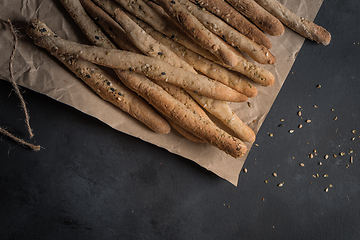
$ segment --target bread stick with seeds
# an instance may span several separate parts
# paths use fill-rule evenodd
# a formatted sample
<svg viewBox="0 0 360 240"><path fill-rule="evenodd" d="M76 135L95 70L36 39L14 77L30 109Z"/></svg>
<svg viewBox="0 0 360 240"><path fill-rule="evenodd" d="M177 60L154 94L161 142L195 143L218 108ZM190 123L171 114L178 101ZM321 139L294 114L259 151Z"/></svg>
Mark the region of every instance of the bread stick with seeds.
<svg viewBox="0 0 360 240"><path fill-rule="evenodd" d="M203 107L233 131L242 141L249 142L254 142L256 137L254 131L247 125L235 114L227 103L223 101L214 100L210 98L204 97L200 95L190 93L193 98Z"/></svg>
<svg viewBox="0 0 360 240"><path fill-rule="evenodd" d="M123 49L138 53L142 53L135 45L134 46L124 31L124 29L116 22L105 12L90 0L80 0L82 4L85 9L93 19L96 19L97 23L108 33L115 43L116 43ZM167 90L171 95L185 104L188 108L198 112L204 117L207 116L206 114L190 96L182 89L166 82L153 80L156 83L164 88L171 90ZM173 128L186 138L192 141L197 142L205 142L205 141L197 137L184 129L173 121L167 117L163 115L163 116ZM123 71L115 69L115 71L119 77L122 79L126 78L126 74L123 73ZM159 110L158 106L153 106L158 110ZM136 77L145 77L141 75ZM128 41L123 41L125 39Z"/></svg>
<svg viewBox="0 0 360 240"><path fill-rule="evenodd" d="M201 47L196 43L176 25L171 20L168 15L161 14L154 9L153 9L141 0L116 0L117 2L112 1L92 0L94 2L99 6L112 17L114 17L114 10L118 8L123 8L138 18L145 22L151 26L159 32L165 35L171 39L175 42L179 43L189 49L208 59L219 59L208 51ZM118 4L121 3L122 5Z"/></svg>
<svg viewBox="0 0 360 240"><path fill-rule="evenodd" d="M136 46L147 55L151 55L156 58L160 58L169 63L176 66L181 66L186 70L194 72L196 71L188 64L165 46L158 42L149 35L129 17L123 12L116 8L115 13L115 18L121 25L127 34L135 36L130 37ZM200 105L230 128L238 135L241 140L251 142L255 141L255 134L252 129L242 122L236 114L231 109L229 105L225 102L211 99L192 92L188 92ZM168 86L157 83L164 89L174 97L182 102L178 97L174 96L180 90L170 90L175 87L171 85ZM153 54L153 50L158 51L160 48L163 54ZM190 109L195 111L192 107ZM185 94L181 95L185 97Z"/></svg>
<svg viewBox="0 0 360 240"><path fill-rule="evenodd" d="M83 60L70 58L68 56L59 54L52 54L57 58L81 79L102 98L118 107L143 123L155 132L165 134L170 132L170 125L142 99L133 92L127 88L118 81L109 76L106 72L102 70L95 65L89 62ZM43 23L38 20L34 20L28 23L27 33L31 38L35 39L42 36L55 36L55 34Z"/></svg>
<svg viewBox="0 0 360 240"><path fill-rule="evenodd" d="M103 11L98 7L90 0L76 0L81 2L83 8L89 16L85 16L87 20L90 16L91 17L89 21L93 19L101 28L96 25L91 29L87 29L86 36L91 39L93 31L104 31L112 40L118 47L127 45L128 49L123 49L137 53L141 52L135 47L127 36L124 31L107 13ZM115 48L115 45L103 45L103 47L110 48ZM87 22L81 22L78 19L77 23L81 26ZM95 43L92 43L97 46L102 46ZM95 28L97 30L91 30ZM107 37L108 41L111 41L108 39Z"/></svg>
<svg viewBox="0 0 360 240"><path fill-rule="evenodd" d="M232 51L238 56L238 62L235 66L231 67L225 64L218 60L215 56L211 54L209 56L208 51L204 51L201 49L194 50L190 47L184 42L179 42L180 44L189 49L197 53L201 56L226 68L233 71L238 72L244 75L253 81L263 86L269 86L274 85L275 79L272 73L265 69L255 65L249 61L238 51ZM166 14L161 7L155 4L148 1L147 3L155 10L158 15L162 15ZM167 36L169 36L164 32L160 32ZM111 11L110 9L106 9L105 11ZM187 56L184 52L182 55ZM149 22L148 24L152 26ZM228 47L231 49L231 46ZM159 39L156 40L160 41Z"/></svg>
<svg viewBox="0 0 360 240"><path fill-rule="evenodd" d="M66 40L56 37L45 36L35 39L35 44L39 46L50 50L50 52L69 55L70 57L83 59L94 63L100 65L111 68L125 70L130 70L137 73L145 75L152 79L160 80L171 83L190 91L194 91L202 95L219 100L222 100L232 102L237 102L244 98L242 94L220 83L201 75L196 74L171 65L161 60L135 53L114 49L107 49L78 43Z"/></svg>
<svg viewBox="0 0 360 240"><path fill-rule="evenodd" d="M190 38L191 38L201 46L213 54L226 64L232 66L236 65L238 61L236 56L233 52L229 50L226 44L221 41L210 31L194 16L187 9L182 6L178 0L157 0L157 1L172 19L187 33Z"/></svg>
<svg viewBox="0 0 360 240"><path fill-rule="evenodd" d="M224 40L225 42L239 50L247 54L254 60L259 63L264 64L273 64L277 61L275 58L267 48L263 46L258 44L240 33L235 29L231 27L223 21L216 16L204 9L201 9L197 6L191 2L187 0L176 0L185 8L195 17L208 29L215 34Z"/></svg>
<svg viewBox="0 0 360 240"><path fill-rule="evenodd" d="M192 2L204 8L208 11L217 16L241 33L247 37L260 45L264 46L269 49L272 47L271 43L267 36L252 23L229 4L223 0L189 0Z"/></svg>
<svg viewBox="0 0 360 240"><path fill-rule="evenodd" d="M114 16L114 10L118 8L126 9L130 13L148 23L153 26L156 30L165 34L174 41L185 45L189 48L198 53L204 56L215 57L211 53L202 48L196 43L176 25L167 17L158 14L151 8L141 0L115 0L118 2L112 1L92 0L112 17Z"/></svg>
<svg viewBox="0 0 360 240"><path fill-rule="evenodd" d="M255 0L257 3L277 18L284 24L294 31L298 33L304 37L321 44L326 45L330 44L331 38L331 34L327 30L320 26L308 20L303 18L292 12L279 2L275 0Z"/></svg>
<svg viewBox="0 0 360 240"><path fill-rule="evenodd" d="M268 12L253 0L226 0L231 5L238 11L246 17L262 30L267 33L273 36L279 36L284 33L285 29L281 22L275 17Z"/></svg>
<svg viewBox="0 0 360 240"><path fill-rule="evenodd" d="M220 82L241 93L249 97L254 97L257 93L257 89L244 77L227 70L228 69L205 58L194 52L182 45L173 41L169 38L154 29L149 25L141 20L129 15L132 19L134 21L148 34L162 44L167 47L173 52L177 55L184 60L195 69L208 77Z"/></svg>
<svg viewBox="0 0 360 240"><path fill-rule="evenodd" d="M141 51L146 55L152 57L157 57L162 60L163 60L172 65L182 68L186 68L188 64L187 63L185 67L183 62L178 61L177 56L175 57L173 53L170 49L161 44L151 37L138 25L129 17L124 12L119 9L115 9L114 14L115 19L121 26L134 45Z"/></svg>
<svg viewBox="0 0 360 240"><path fill-rule="evenodd" d="M100 46L111 44L112 44L106 36L101 30L97 28L95 23L88 17L86 12L79 1L80 0L60 0L60 1L64 7L69 13L70 15L78 26L82 26L80 28L85 35L90 41L92 43L95 45ZM89 35L90 31L93 34ZM78 22L81 21L83 22Z"/></svg>
<svg viewBox="0 0 360 240"><path fill-rule="evenodd" d="M159 58L175 66L179 66L189 71L196 72L192 67L170 50L147 34L144 30L133 21L122 11L115 9L115 20L120 23L122 27L137 47L147 55ZM238 116L232 111L226 102L214 100L191 92L188 93L207 110L212 114L223 122L239 136L241 140L251 142L255 141L255 135L251 128L250 128L240 120ZM162 83L159 81L155 81L159 85L174 97L184 103L190 101L186 99L182 101L182 98L190 98L180 89L175 87L170 84ZM201 108L195 110L194 108L188 108L198 112L203 118L207 117ZM159 56L158 52L162 52ZM191 102L192 105L197 104Z"/></svg>
<svg viewBox="0 0 360 240"><path fill-rule="evenodd" d="M230 155L236 158L243 156L247 150L246 145L239 139L232 136L215 125L214 123L203 118L195 111L189 109L179 101L174 98L162 88L156 84L151 84L150 80L146 78L131 78L136 75L129 71L122 71L128 75L126 78L131 84L131 89L142 94L140 95L147 100L151 104L161 106L161 112L181 126L186 130L191 133ZM147 84L146 81L150 81Z"/></svg>

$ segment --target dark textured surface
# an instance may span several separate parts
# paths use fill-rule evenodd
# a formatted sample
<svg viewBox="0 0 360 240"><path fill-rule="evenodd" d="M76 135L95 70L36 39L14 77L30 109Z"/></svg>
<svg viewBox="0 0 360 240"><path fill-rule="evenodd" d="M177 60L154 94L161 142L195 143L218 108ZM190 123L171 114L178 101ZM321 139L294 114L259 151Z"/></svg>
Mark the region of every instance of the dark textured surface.
<svg viewBox="0 0 360 240"><path fill-rule="evenodd" d="M40 152L32 152L1 136L0 143L0 239L360 239L360 205L358 201L360 194L360 106L360 33L359 29L360 9L358 1L325 0L314 22L327 28L332 34L332 42L326 47L306 41L281 91L257 136L257 146L252 149L245 164L249 172L240 174L239 186L235 187L188 160L135 138L114 130L95 119L37 93L22 89L30 111L31 121L37 143L44 147ZM27 139L23 118L18 101L9 84L0 80L0 125L9 126L10 130ZM301 105L302 117L296 116ZM334 185L328 192L324 191L330 184ZM312 159L307 156L311 153L315 154ZM311 123L306 123L305 119L312 119ZM284 187L276 187L283 181ZM273 171L277 173L277 178L272 176ZM303 129L297 129L299 124L303 125ZM354 161L350 164L350 155Z"/></svg>

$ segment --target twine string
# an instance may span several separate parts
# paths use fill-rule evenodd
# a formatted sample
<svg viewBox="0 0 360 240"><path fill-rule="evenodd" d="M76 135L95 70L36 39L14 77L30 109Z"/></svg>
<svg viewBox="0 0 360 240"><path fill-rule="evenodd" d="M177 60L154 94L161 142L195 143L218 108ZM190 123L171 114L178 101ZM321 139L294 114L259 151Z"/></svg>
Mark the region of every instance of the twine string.
<svg viewBox="0 0 360 240"><path fill-rule="evenodd" d="M19 98L21 103L21 108L23 109L25 116L25 122L30 138L33 138L34 135L32 130L30 126L30 118L26 104L24 99L20 91L18 86L15 81L13 71L13 62L14 58L17 48L18 42L18 38L14 28L10 20L4 21L6 20L0 19L1 23L7 23L14 38L14 46L11 54L9 63L10 81L14 90ZM41 150L39 145L34 145L23 140L15 136L2 127L0 127L0 133L1 133L17 142L18 143L23 145L29 147L35 151Z"/></svg>

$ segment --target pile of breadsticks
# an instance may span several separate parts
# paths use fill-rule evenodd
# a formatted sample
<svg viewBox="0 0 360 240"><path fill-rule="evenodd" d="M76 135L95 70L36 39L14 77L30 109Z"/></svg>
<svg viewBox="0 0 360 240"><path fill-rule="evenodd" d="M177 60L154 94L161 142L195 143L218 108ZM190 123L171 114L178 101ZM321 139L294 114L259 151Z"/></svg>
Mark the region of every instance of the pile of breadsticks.
<svg viewBox="0 0 360 240"><path fill-rule="evenodd" d="M235 158L243 156L248 149L243 142L255 142L255 133L232 110L227 102L244 102L257 95L257 89L251 82L265 86L270 86L276 81L270 72L253 63L266 64L273 64L276 60L269 50L272 46L265 33L276 36L280 35L285 31L282 23L306 37L325 45L330 42L330 34L324 29L307 20L296 16L275 0L128 0L59 0L93 45L87 45L66 40L59 37L44 23L37 19L30 22L26 31L36 45L46 49L73 72L102 98L118 107L146 125L156 133L168 134L172 128L191 141L209 143ZM213 117L222 122L231 131L226 131L212 121ZM118 79L109 74L108 69L113 69ZM249 61L242 53L246 55L254 61Z"/></svg>

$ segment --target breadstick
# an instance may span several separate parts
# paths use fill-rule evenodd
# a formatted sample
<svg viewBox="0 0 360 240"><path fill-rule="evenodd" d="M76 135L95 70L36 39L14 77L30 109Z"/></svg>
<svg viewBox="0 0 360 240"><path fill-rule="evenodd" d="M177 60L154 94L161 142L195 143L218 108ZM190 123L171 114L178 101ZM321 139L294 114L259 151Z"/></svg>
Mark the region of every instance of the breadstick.
<svg viewBox="0 0 360 240"><path fill-rule="evenodd" d="M140 92L142 97L144 98L153 105L158 105L162 107L161 112L183 127L183 128L228 154L236 158L243 156L247 150L246 145L239 139L232 136L218 127L213 123L203 118L196 112L192 111L179 101L173 98L172 96L159 86L155 84L151 84L150 80L146 78L133 78L134 74L129 71L123 71L128 75L126 78L132 85L131 89L137 92ZM150 81L150 83L146 83L146 81Z"/></svg>
<svg viewBox="0 0 360 240"><path fill-rule="evenodd" d="M206 143L206 141L194 135L188 131L186 130L178 124L171 119L167 117L164 117L175 130L187 139L194 142L199 143Z"/></svg>
<svg viewBox="0 0 360 240"><path fill-rule="evenodd" d="M152 79L160 80L171 83L190 91L194 91L200 94L212 98L232 102L236 102L241 101L243 95L240 93L220 83L201 75L195 74L177 67L175 67L161 60L138 54L115 49L106 49L95 46L91 46L66 40L56 37L45 36L35 39L35 44L46 49L51 49L51 52L63 54L67 54L75 58L79 58L107 67L117 69L128 70L142 74Z"/></svg>
<svg viewBox="0 0 360 240"><path fill-rule="evenodd" d="M331 38L331 34L327 30L320 26L308 20L303 18L292 12L279 2L275 0L255 0L257 3L277 18L283 23L291 29L304 37L321 44L326 45L330 44Z"/></svg>
<svg viewBox="0 0 360 240"><path fill-rule="evenodd" d="M191 2L187 0L176 0L194 16L208 29L215 34L220 37L226 42L230 45L238 49L243 52L247 53L252 59L259 63L264 64L273 64L277 61L275 58L267 48L261 45L260 45L243 35L220 19L216 16L204 9L203 10L198 7Z"/></svg>
<svg viewBox="0 0 360 240"><path fill-rule="evenodd" d="M90 41L92 43L95 45L99 46L108 45L113 45L102 31L96 27L96 24L88 17L86 12L79 1L80 0L60 0L60 1L64 7L69 13L70 15L78 26L82 26L80 28L85 35ZM89 34L91 31L91 35Z"/></svg>
<svg viewBox="0 0 360 240"><path fill-rule="evenodd" d="M256 136L253 130L249 126L242 122L242 120L232 111L230 107L226 102L222 101L215 100L196 94L191 94L191 96L202 106L209 112L213 115L228 127L243 141L250 142L254 142Z"/></svg>
<svg viewBox="0 0 360 240"><path fill-rule="evenodd" d="M115 9L114 16L115 20L119 23L135 46L146 55L152 57L157 57L160 59L165 61L171 65L186 69L188 64L184 65L184 63L177 60L177 56L175 57L173 53L170 49L161 44L151 37L145 33L146 32L129 17L124 12L119 9Z"/></svg>
<svg viewBox="0 0 360 240"><path fill-rule="evenodd" d="M238 51L234 51L238 58L238 62L235 66L231 67L218 60L214 55L209 55L207 51L201 51L202 49L193 50L190 45L189 47L186 42L179 42L180 44L196 53L205 58L217 63L218 64L233 71L238 72L246 76L253 81L263 86L269 86L274 85L275 79L272 73L260 67L255 65L249 61ZM156 13L163 16L164 12L159 6L148 1L147 3L156 10ZM166 32L160 32L167 36ZM110 11L110 8L105 11ZM148 24L152 26L149 22ZM229 46L230 50L232 48ZM156 40L160 41L159 39Z"/></svg>
<svg viewBox="0 0 360 240"><path fill-rule="evenodd" d="M90 0L80 0L82 4L85 9L97 22L103 29L110 29L106 32L108 32L113 41L117 43L123 49L128 50L134 52L142 52L134 46L120 25L116 22L107 14ZM201 112L203 117L207 116L205 112L198 105L185 91L171 84L166 83L161 81L156 81L156 83L164 88L168 89L167 91L174 97L184 103L188 108L201 114ZM167 117L163 113L163 116L173 128L186 138L192 141L197 142L205 142L205 141L195 136ZM126 78L126 74L124 74L121 70L115 69L115 73L116 72L120 79ZM159 110L158 106L153 106L158 110ZM139 75L140 78L145 76ZM124 41L125 38L129 41ZM130 86L132 84L127 82ZM91 35L91 31L89 34Z"/></svg>
<svg viewBox="0 0 360 240"><path fill-rule="evenodd" d="M70 58L68 56L54 53L53 55L57 58L81 79L102 98L118 107L132 116L142 122L155 132L165 134L170 132L170 125L159 115L143 100L130 90L111 77L105 72L92 63L82 60ZM31 38L35 39L42 36L55 36L55 34L43 23L38 20L34 20L28 23L27 33Z"/></svg>
<svg viewBox="0 0 360 240"><path fill-rule="evenodd" d="M219 59L208 51L201 47L196 43L176 25L170 19L168 15L161 14L154 9L153 9L141 0L131 1L133 0L116 0L117 2L112 1L92 0L94 2L99 6L111 16L114 17L114 10L122 7L138 18L145 22L151 26L159 32L165 35L174 41L183 45L202 56L208 59L214 59L218 60ZM121 3L121 5L118 4Z"/></svg>
<svg viewBox="0 0 360 240"><path fill-rule="evenodd" d="M160 58L169 63L175 66L181 66L186 70L195 72L195 70L188 64L174 53L158 42L149 35L129 17L122 11L115 9L115 19L119 22L126 33L130 35L130 38L139 49L148 55L152 55L155 57ZM238 135L241 140L251 142L255 141L255 133L245 124L244 124L232 110L226 102L214 100L195 93L189 92L190 95L203 107L233 130ZM177 90L169 90L174 87L169 84L167 92L171 94L177 94ZM155 50L156 53L160 48L163 53L161 55L151 53ZM163 89L167 89L167 86L164 86L158 83Z"/></svg>
<svg viewBox="0 0 360 240"><path fill-rule="evenodd" d="M158 41L158 42L167 47L174 53L185 61L195 69L208 77L220 82L241 93L249 97L253 97L257 95L257 90L248 80L243 77L238 75L231 71L229 71L224 67L209 60L192 51L180 44L173 41L169 38L154 29L146 23L141 20L134 17L130 14L129 17L141 27L145 32Z"/></svg>
<svg viewBox="0 0 360 240"><path fill-rule="evenodd" d="M238 60L234 53L228 49L227 45L221 41L210 31L194 16L187 9L182 6L178 0L157 0L157 1L172 19L196 42L204 48L219 58L221 61L230 66L236 65Z"/></svg>
<svg viewBox="0 0 360 240"><path fill-rule="evenodd" d="M231 5L238 11L246 17L262 30L267 33L273 36L278 36L284 33L285 29L281 22L275 17L268 12L253 0L226 0Z"/></svg>
<svg viewBox="0 0 360 240"><path fill-rule="evenodd" d="M206 9L213 14L217 16L241 33L250 39L261 45L265 46L266 48L270 49L272 46L270 41L265 34L261 31L252 23L225 1L223 0L189 0L192 2Z"/></svg>
<svg viewBox="0 0 360 240"><path fill-rule="evenodd" d="M91 28L88 28L85 35L91 39L94 31L101 31L101 29L106 33L118 47L127 46L126 50L131 51L137 53L141 52L135 47L127 36L122 28L107 14L103 11L98 11L102 9L100 9L90 0L80 0L82 7L86 10L87 14L93 18L101 28L100 30L98 26L96 25ZM84 25L87 22L78 20L75 22L80 26ZM111 48L115 48L115 45L104 45L101 47ZM87 16L83 16L82 18L92 20ZM97 46L102 46L95 43L92 43Z"/></svg>
<svg viewBox="0 0 360 240"><path fill-rule="evenodd" d="M148 23L158 31L164 34L173 40L187 46L190 49L204 56L214 57L214 55L202 48L189 37L176 25L167 17L158 14L151 8L141 0L116 0L117 2L112 1L92 0L111 16L114 17L114 10L118 8L123 8L130 12L130 13Z"/></svg>

